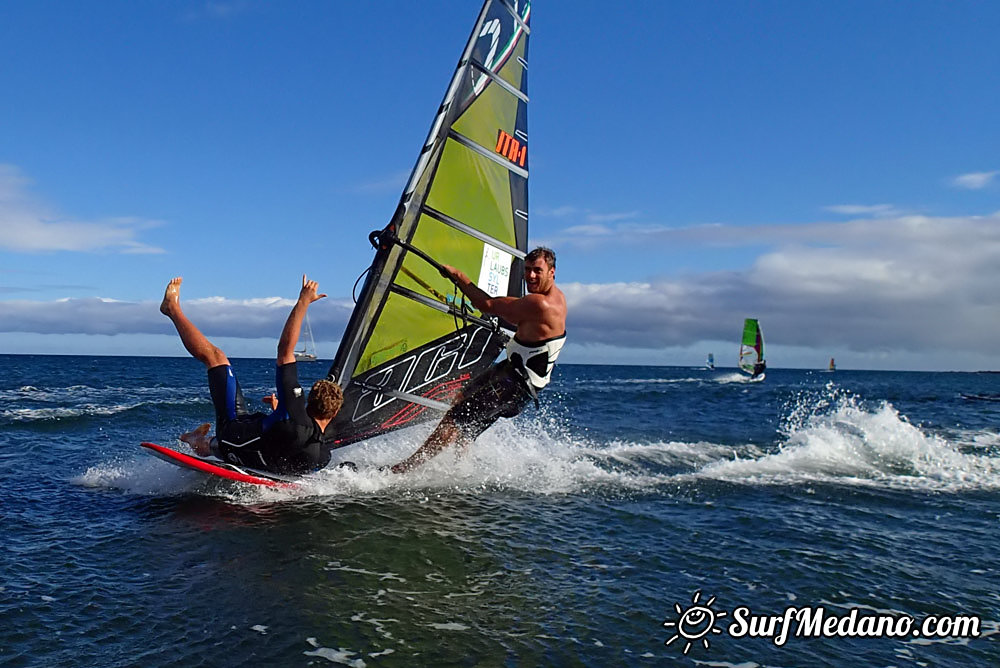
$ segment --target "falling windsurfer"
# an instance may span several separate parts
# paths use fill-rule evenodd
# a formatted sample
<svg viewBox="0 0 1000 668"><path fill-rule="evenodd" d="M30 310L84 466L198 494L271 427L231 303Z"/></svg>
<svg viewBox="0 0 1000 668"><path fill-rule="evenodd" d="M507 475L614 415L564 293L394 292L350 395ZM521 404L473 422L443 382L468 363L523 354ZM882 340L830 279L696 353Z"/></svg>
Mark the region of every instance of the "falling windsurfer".
<svg viewBox="0 0 1000 668"><path fill-rule="evenodd" d="M206 338L181 310L179 295L182 278L169 280L160 309L173 323L185 348L207 368L209 387L216 414L216 437L209 437L211 425L207 423L181 436L181 440L187 443L201 456L215 455L228 462L275 472L299 474L321 469L329 462L334 438L326 429L341 408L343 396L340 386L328 380L319 380L313 385L306 399L298 380L294 350L298 340L302 323L309 306L326 295L317 293L318 284L303 275L299 296L286 321L278 343L276 366L276 393L264 399L272 408L271 414L248 413L245 399L225 353Z"/></svg>
<svg viewBox="0 0 1000 668"><path fill-rule="evenodd" d="M460 396L425 442L413 455L390 468L395 473L406 472L424 463L452 443L467 446L500 417L513 417L548 384L552 369L565 340L565 325L567 309L565 296L555 284L555 255L552 250L539 247L527 254L524 261L525 283L529 294L519 298L508 296L492 297L480 288L463 272L447 265L443 266L441 274L452 280L470 300L474 307L485 313L497 316L517 326L515 335L507 347L507 357L471 380Z"/></svg>

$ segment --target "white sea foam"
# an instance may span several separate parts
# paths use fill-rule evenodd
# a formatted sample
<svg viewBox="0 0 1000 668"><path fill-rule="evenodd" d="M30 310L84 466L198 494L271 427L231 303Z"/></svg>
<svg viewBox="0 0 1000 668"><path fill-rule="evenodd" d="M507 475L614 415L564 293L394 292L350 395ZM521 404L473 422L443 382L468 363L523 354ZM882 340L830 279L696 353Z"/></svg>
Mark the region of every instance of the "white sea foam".
<svg viewBox="0 0 1000 668"><path fill-rule="evenodd" d="M431 623L426 625L429 627L439 631L464 631L469 629L469 626L456 622L449 622L447 623Z"/></svg>
<svg viewBox="0 0 1000 668"><path fill-rule="evenodd" d="M335 649L323 647L318 643L317 639L313 637L306 638L308 644L316 649L302 653L307 656L313 656L325 659L330 662L343 664L355 668L365 668L366 664L361 658L353 659L358 653L353 651L341 648Z"/></svg>
<svg viewBox="0 0 1000 668"><path fill-rule="evenodd" d="M127 411L140 405L139 403L127 403L129 404L106 405L84 404L73 407L57 407L9 409L0 412L0 418L13 421L24 422L54 420L60 420L86 416L108 416Z"/></svg>
<svg viewBox="0 0 1000 668"><path fill-rule="evenodd" d="M673 384L700 383L704 382L705 377L688 377L686 378L636 378L610 379L601 384L614 386L616 384L628 386L632 385L659 384Z"/></svg>
<svg viewBox="0 0 1000 668"><path fill-rule="evenodd" d="M120 489L131 493L145 495L166 495L188 492L205 486L208 479L204 476L193 471L184 470L148 456L141 455L130 461L102 463L89 468L82 474L74 478L73 482L81 486Z"/></svg>
<svg viewBox="0 0 1000 668"><path fill-rule="evenodd" d="M60 420L91 416L106 417L134 409L144 405L168 403L175 405L204 403L205 397L191 390L181 393L175 389L159 387L107 387L97 388L86 385L75 385L64 387L39 388L34 386L26 385L13 392L11 404L23 407L0 410L0 418L14 422L31 422Z"/></svg>
<svg viewBox="0 0 1000 668"><path fill-rule="evenodd" d="M738 372L719 372L713 378L714 382L725 384L736 383L746 384L751 382L748 375Z"/></svg>
<svg viewBox="0 0 1000 668"><path fill-rule="evenodd" d="M803 397L789 407L774 443L727 445L701 441L597 442L569 434L564 425L537 415L532 419L500 420L462 454L451 448L405 476L377 470L411 455L429 434L432 424L403 430L336 451L330 467L302 478L300 486L290 489L263 488L220 481L170 465L138 452L132 460L94 466L77 479L78 484L118 488L141 494L203 493L249 504L302 497L354 497L370 495L401 495L421 502L439 493L493 490L503 490L534 495L667 493L708 480L760 485L823 483L948 492L1000 488L1000 439L994 431L931 432L909 422L889 403L869 406L850 396L827 391L817 396ZM358 471L335 467L338 461L355 461Z"/></svg>
<svg viewBox="0 0 1000 668"><path fill-rule="evenodd" d="M810 481L823 481L896 488L917 488L941 491L1000 488L1000 458L986 454L969 454L960 449L961 443L937 434L927 433L903 418L892 405L885 402L874 408L865 408L852 396L835 396L815 404L797 406L785 424L786 438L777 451L758 457L716 462L704 467L698 474L705 477L765 484Z"/></svg>

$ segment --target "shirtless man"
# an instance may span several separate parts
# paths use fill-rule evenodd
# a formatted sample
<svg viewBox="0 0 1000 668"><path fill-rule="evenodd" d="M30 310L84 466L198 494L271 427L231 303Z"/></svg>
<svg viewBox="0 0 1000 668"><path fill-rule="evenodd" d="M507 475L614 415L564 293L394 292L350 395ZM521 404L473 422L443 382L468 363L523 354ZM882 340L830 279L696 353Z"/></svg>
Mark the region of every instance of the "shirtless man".
<svg viewBox="0 0 1000 668"><path fill-rule="evenodd" d="M276 392L263 400L273 408L269 415L258 413L248 414L245 399L225 353L209 341L186 316L180 306L179 295L182 278L175 278L168 282L160 309L173 323L186 350L207 367L209 387L216 413L216 438L209 438L211 425L207 423L179 437L203 457L213 454L229 462L280 473L305 473L322 468L329 462L334 436L326 428L341 408L343 397L340 386L328 380L319 380L312 387L306 400L298 381L294 351L308 306L327 295L317 293L318 284L303 275L300 294L285 323L277 348Z"/></svg>
<svg viewBox="0 0 1000 668"><path fill-rule="evenodd" d="M551 371L565 340L566 301L563 293L555 284L555 253L549 249L540 247L530 252L524 260L525 282L529 294L522 297L492 297L478 287L466 274L445 264L441 273L454 281L475 307L484 313L495 315L517 326L515 336L507 345L507 357L470 381L459 398L421 447L407 459L391 467L393 473L406 472L424 463L449 445L457 442L466 447L500 417L513 417L549 383Z"/></svg>

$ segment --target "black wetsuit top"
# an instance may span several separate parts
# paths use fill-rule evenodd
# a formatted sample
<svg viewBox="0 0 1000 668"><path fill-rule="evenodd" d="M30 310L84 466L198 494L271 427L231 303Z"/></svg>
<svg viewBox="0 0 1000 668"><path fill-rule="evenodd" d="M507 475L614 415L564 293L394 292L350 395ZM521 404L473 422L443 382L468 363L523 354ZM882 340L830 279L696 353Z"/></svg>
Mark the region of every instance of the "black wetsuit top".
<svg viewBox="0 0 1000 668"><path fill-rule="evenodd" d="M230 366L214 367L208 371L210 389L216 411L216 433L215 446L219 457L231 463L281 473L301 474L317 470L329 463L334 440L332 428L326 434L307 413L305 394L298 381L296 363L276 366L277 408L269 415L260 412L249 414L238 382Z"/></svg>

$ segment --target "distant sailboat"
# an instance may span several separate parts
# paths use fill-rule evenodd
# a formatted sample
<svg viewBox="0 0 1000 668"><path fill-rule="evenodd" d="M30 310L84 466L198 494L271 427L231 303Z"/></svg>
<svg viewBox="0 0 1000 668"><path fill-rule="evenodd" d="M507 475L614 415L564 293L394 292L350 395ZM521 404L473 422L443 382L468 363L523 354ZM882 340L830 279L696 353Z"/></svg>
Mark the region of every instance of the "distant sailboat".
<svg viewBox="0 0 1000 668"><path fill-rule="evenodd" d="M830 359L828 371L832 372L836 371L836 367L834 358L831 357Z"/></svg>
<svg viewBox="0 0 1000 668"><path fill-rule="evenodd" d="M317 361L316 347L307 313L304 323L306 335L306 339L302 339L301 348L296 348L294 354L296 362L313 362Z"/></svg>
<svg viewBox="0 0 1000 668"><path fill-rule="evenodd" d="M706 368L710 370L714 370L715 368L714 355L710 352L707 357L706 364Z"/></svg>
<svg viewBox="0 0 1000 668"><path fill-rule="evenodd" d="M764 354L764 342L761 329L757 319L745 319L740 349L738 366L741 371L749 375L753 381L763 380L766 366Z"/></svg>

